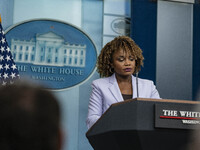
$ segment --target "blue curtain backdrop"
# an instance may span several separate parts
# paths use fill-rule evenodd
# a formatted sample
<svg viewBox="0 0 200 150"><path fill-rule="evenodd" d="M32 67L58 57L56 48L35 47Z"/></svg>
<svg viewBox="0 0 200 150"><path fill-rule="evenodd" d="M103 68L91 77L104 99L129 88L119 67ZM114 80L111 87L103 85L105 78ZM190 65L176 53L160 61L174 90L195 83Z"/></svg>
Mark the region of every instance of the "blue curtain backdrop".
<svg viewBox="0 0 200 150"><path fill-rule="evenodd" d="M199 4L194 4L193 13L194 18L193 19L193 91L192 89L193 93L193 100L200 100L200 98L196 96L198 95L199 96L200 94L198 94L200 86L200 66L199 68L200 62L200 27L199 29L200 25L200 4L198 3Z"/></svg>
<svg viewBox="0 0 200 150"><path fill-rule="evenodd" d="M157 2L153 2L149 0L132 0L131 5L131 36L140 47L143 51L144 58L145 58L144 62L144 66L139 74L139 77L149 79L154 81L155 83L156 79L156 40L157 20Z"/></svg>

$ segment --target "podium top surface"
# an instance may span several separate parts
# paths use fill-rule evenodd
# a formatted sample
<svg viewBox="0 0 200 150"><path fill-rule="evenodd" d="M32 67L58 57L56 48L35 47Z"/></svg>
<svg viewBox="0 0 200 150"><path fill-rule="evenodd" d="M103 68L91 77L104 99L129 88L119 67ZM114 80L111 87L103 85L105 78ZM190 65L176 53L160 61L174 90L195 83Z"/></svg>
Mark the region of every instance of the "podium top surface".
<svg viewBox="0 0 200 150"><path fill-rule="evenodd" d="M135 101L142 101L153 102L157 102L172 103L176 103L191 104L200 104L200 101L194 101L186 100L182 100L168 99L158 99L144 98L134 98L136 99L132 99L121 102L115 103L111 105L118 105L124 103Z"/></svg>

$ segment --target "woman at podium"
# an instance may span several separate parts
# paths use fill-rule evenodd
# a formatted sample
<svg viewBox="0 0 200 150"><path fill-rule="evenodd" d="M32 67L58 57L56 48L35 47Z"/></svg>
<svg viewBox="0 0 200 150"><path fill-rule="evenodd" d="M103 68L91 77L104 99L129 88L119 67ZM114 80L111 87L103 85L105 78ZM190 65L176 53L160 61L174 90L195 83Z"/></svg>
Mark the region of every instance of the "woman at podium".
<svg viewBox="0 0 200 150"><path fill-rule="evenodd" d="M110 106L111 104L123 101L129 99L140 97L141 98L160 98L159 94L153 82L154 81L138 78L137 79L137 75L143 65L144 58L142 54L142 50L139 47L130 37L124 36L119 36L110 42L105 45L101 51L100 55L98 57L97 66L97 70L102 78L93 81L91 87L92 85L92 90L89 103L87 120L86 121L88 129L93 125Z"/></svg>

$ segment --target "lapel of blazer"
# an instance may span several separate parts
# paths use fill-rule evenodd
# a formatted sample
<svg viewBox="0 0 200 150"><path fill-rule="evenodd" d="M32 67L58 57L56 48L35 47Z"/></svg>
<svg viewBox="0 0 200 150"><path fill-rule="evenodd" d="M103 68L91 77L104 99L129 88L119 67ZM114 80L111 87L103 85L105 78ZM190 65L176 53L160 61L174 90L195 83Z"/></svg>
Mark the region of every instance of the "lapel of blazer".
<svg viewBox="0 0 200 150"><path fill-rule="evenodd" d="M123 101L123 98L120 90L116 79L115 74L114 74L110 77L109 81L111 85L109 88L109 89L111 93L115 98L117 102Z"/></svg>

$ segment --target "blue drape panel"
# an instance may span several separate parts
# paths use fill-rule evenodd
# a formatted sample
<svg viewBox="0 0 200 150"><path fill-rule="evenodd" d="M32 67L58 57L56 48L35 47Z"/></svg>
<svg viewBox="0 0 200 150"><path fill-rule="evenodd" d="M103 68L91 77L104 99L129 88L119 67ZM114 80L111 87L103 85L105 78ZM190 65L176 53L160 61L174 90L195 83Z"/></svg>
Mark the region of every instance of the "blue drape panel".
<svg viewBox="0 0 200 150"><path fill-rule="evenodd" d="M131 3L131 36L140 47L143 51L144 58L145 58L144 62L144 66L139 74L139 77L153 80L155 83L156 79L156 41L157 21L157 2L153 2L149 0L132 0Z"/></svg>
<svg viewBox="0 0 200 150"><path fill-rule="evenodd" d="M193 18L194 16L193 21L193 99L200 100L200 98L196 96L200 94L197 93L200 91L200 4L194 4L193 11Z"/></svg>

